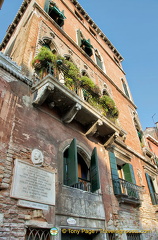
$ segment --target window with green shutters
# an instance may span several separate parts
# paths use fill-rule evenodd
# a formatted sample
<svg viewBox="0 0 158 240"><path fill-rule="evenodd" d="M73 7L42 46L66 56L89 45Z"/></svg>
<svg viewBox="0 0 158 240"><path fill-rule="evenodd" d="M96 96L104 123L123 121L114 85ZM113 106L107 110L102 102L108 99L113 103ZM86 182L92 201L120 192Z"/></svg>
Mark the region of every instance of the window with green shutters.
<svg viewBox="0 0 158 240"><path fill-rule="evenodd" d="M158 203L158 193L156 193L156 192L153 181L151 177L151 176L148 175L148 173L146 173L146 177L147 181L150 194L151 200L153 205L157 205Z"/></svg>
<svg viewBox="0 0 158 240"><path fill-rule="evenodd" d="M139 196L137 188L134 174L133 167L130 163L126 163L116 158L114 153L113 152L109 152L110 164L111 168L111 172L113 184L114 194L117 195L126 195L131 198L139 199ZM120 163L121 161L121 165ZM120 173L121 171L121 175Z"/></svg>
<svg viewBox="0 0 158 240"><path fill-rule="evenodd" d="M92 49L93 47L90 42L90 39L86 40L83 35L80 29L77 30L77 35L78 45L84 50L86 54L90 57L94 54L93 53Z"/></svg>
<svg viewBox="0 0 158 240"><path fill-rule="evenodd" d="M96 191L100 188L100 184L98 166L98 160L97 151L95 147L93 150L91 156L90 162L90 166L88 167L83 157L80 153L77 147L77 144L76 139L73 139L69 147L65 150L64 155L64 184L72 187L81 189L87 191L95 192Z"/></svg>
<svg viewBox="0 0 158 240"><path fill-rule="evenodd" d="M64 20L66 17L64 15L64 11L60 11L55 2L48 0L46 0L45 3L44 9L55 22L61 27L64 25Z"/></svg>

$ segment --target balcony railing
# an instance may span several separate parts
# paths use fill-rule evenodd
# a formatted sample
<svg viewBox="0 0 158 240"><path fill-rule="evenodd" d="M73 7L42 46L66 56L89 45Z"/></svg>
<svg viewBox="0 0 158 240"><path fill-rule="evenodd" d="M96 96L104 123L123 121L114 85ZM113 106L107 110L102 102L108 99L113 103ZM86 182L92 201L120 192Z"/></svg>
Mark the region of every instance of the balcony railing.
<svg viewBox="0 0 158 240"><path fill-rule="evenodd" d="M91 192L91 184L89 180L81 179L83 178L78 178L78 184L77 182L74 186L73 184L73 187L76 188L86 191Z"/></svg>
<svg viewBox="0 0 158 240"><path fill-rule="evenodd" d="M114 188L117 191L115 191L119 197L120 197L125 201L126 198L128 200L125 202L129 202L129 200L138 201L138 203L141 199L141 195L142 187L140 187L134 184L123 179L122 179L118 178L120 179L115 179L113 180Z"/></svg>

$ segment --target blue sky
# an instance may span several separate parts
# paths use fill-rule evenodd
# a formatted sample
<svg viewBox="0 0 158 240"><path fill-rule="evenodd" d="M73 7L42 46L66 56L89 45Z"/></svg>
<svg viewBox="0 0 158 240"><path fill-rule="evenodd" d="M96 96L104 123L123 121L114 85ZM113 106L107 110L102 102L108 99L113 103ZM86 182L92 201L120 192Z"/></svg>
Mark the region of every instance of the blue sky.
<svg viewBox="0 0 158 240"><path fill-rule="evenodd" d="M126 77L133 96L134 102L138 108L137 110L143 130L147 127L153 127L155 122L158 121L158 0L77 0L104 33L123 57L124 57L123 68L126 73ZM0 12L0 42L1 42L9 25L14 18L23 0L16 0L12 3L8 0L4 0L4 3Z"/></svg>

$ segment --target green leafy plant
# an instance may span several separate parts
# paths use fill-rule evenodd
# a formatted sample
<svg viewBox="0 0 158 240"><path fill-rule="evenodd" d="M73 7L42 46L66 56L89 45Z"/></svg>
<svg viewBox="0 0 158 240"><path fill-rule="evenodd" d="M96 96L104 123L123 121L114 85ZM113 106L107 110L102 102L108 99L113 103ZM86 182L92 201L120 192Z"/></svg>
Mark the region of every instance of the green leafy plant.
<svg viewBox="0 0 158 240"><path fill-rule="evenodd" d="M84 89L88 91L92 96L93 97L98 96L98 98L100 94L100 90L99 88L90 78L86 76L82 76L80 79L80 86Z"/></svg>
<svg viewBox="0 0 158 240"><path fill-rule="evenodd" d="M115 106L115 102L107 95L103 95L99 100L99 102L102 106L106 114L107 114L113 118L117 118L119 114L117 107Z"/></svg>
<svg viewBox="0 0 158 240"><path fill-rule="evenodd" d="M80 74L79 69L73 62L66 60L64 61L65 65L69 68L68 69L67 75L70 77L75 79L75 81L79 81Z"/></svg>
<svg viewBox="0 0 158 240"><path fill-rule="evenodd" d="M48 63L46 62L52 63L56 62L57 58L57 56L56 55L52 53L50 49L46 47L42 47L37 55L33 60L32 62L32 66L34 67L37 65L35 65L38 60L42 65L44 65Z"/></svg>
<svg viewBox="0 0 158 240"><path fill-rule="evenodd" d="M65 85L72 90L76 90L76 89L79 85L79 81L80 73L78 67L72 62L68 60L64 60L63 62L67 68L67 70L65 74Z"/></svg>
<svg viewBox="0 0 158 240"><path fill-rule="evenodd" d="M77 88L82 88L83 92L84 98L87 102L99 111L104 115L108 117L108 118L115 119L118 117L119 113L117 107L116 108L114 101L107 95L103 95L101 98L100 95L101 95L99 87L88 77L86 76L80 76L80 72L78 67L72 62L58 55L53 54L49 48L47 47L42 47L36 57L32 60L32 65L36 70L41 78L45 75L42 73L48 74L48 72L57 75L60 71L64 73L65 86L66 86L71 90L77 92ZM37 62L41 64L42 65L38 65L38 69L36 68L36 64Z"/></svg>
<svg viewBox="0 0 158 240"><path fill-rule="evenodd" d="M80 83L81 87L83 87L88 90L89 88L89 90L93 90L95 88L95 84L90 78L86 76L82 76L80 79Z"/></svg>

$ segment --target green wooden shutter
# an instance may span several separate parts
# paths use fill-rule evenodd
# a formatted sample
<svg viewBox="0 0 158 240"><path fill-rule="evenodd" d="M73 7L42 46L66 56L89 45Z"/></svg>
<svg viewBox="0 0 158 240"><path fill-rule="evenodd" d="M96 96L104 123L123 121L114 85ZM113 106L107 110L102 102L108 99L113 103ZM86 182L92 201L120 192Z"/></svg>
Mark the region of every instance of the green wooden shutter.
<svg viewBox="0 0 158 240"><path fill-rule="evenodd" d="M111 168L111 172L112 176L113 184L114 193L117 195L121 194L121 189L118 175L118 171L117 167L116 158L113 152L109 152L110 164Z"/></svg>
<svg viewBox="0 0 158 240"><path fill-rule="evenodd" d="M131 164L127 163L122 167L124 174L125 180L131 183L136 184L136 182L134 174L133 166ZM137 198L138 199L139 197L139 193L135 186L128 184L127 183L126 191L127 189L128 196L135 198Z"/></svg>
<svg viewBox="0 0 158 240"><path fill-rule="evenodd" d="M77 33L78 45L81 46L81 32L79 28L77 31Z"/></svg>
<svg viewBox="0 0 158 240"><path fill-rule="evenodd" d="M94 192L100 188L99 172L98 165L98 159L96 146L93 150L91 158L90 172L91 186L91 192Z"/></svg>
<svg viewBox="0 0 158 240"><path fill-rule="evenodd" d="M125 166L122 167L124 173L125 179L125 180L134 184L136 184L135 176L134 175L133 166L130 164L127 163L123 165Z"/></svg>
<svg viewBox="0 0 158 240"><path fill-rule="evenodd" d="M44 9L48 14L49 10L50 0L46 0L45 2Z"/></svg>
<svg viewBox="0 0 158 240"><path fill-rule="evenodd" d="M154 186L153 186L151 177L146 173L146 177L149 189L151 198L153 205L154 205L158 204L156 203L155 194Z"/></svg>
<svg viewBox="0 0 158 240"><path fill-rule="evenodd" d="M71 143L68 149L67 167L67 185L70 186L74 185L74 184L78 183L78 169L77 152L77 148L76 139L74 138Z"/></svg>

